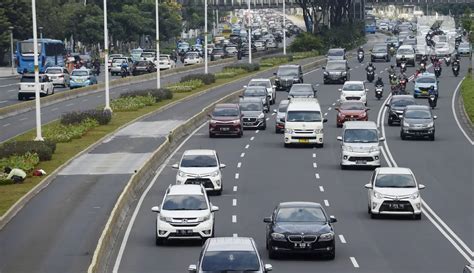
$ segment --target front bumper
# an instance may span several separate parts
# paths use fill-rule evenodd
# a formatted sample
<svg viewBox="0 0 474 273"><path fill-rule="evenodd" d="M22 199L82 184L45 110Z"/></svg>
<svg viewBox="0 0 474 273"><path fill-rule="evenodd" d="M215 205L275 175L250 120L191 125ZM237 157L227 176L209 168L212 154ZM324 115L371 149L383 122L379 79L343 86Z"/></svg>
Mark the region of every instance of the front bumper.
<svg viewBox="0 0 474 273"><path fill-rule="evenodd" d="M156 229L156 234L158 238L175 239L199 239L210 238L213 233L213 220L208 220L197 224L192 226L186 225L177 226L161 220L157 220Z"/></svg>
<svg viewBox="0 0 474 273"><path fill-rule="evenodd" d="M70 81L70 85L68 85L72 88L83 87L91 85L91 82L89 80L82 82Z"/></svg>
<svg viewBox="0 0 474 273"><path fill-rule="evenodd" d="M241 129L240 125L224 124L218 124L216 125L210 125L209 128L209 133L211 133L215 135L237 135L241 133Z"/></svg>
<svg viewBox="0 0 474 273"><path fill-rule="evenodd" d="M384 60L390 59L388 55L388 54L386 55L371 55L371 59L374 60L381 60L386 61Z"/></svg>
<svg viewBox="0 0 474 273"><path fill-rule="evenodd" d="M265 122L265 120L264 119L252 118L244 118L243 121L243 127L246 128L259 128L263 126Z"/></svg>
<svg viewBox="0 0 474 273"><path fill-rule="evenodd" d="M316 134L317 133L306 134L292 133L294 134L285 133L284 138L285 145L286 144L323 144L324 137L324 133Z"/></svg>
<svg viewBox="0 0 474 273"><path fill-rule="evenodd" d="M400 122L402 117L403 117L403 113L398 113L390 111L388 115L389 115L389 120L391 120L393 122Z"/></svg>
<svg viewBox="0 0 474 273"><path fill-rule="evenodd" d="M431 127L432 128L418 128L408 127L404 127L403 126L402 131L406 136L413 137L427 137L431 136L435 134L435 128Z"/></svg>
<svg viewBox="0 0 474 273"><path fill-rule="evenodd" d="M359 101L365 103L363 104L367 103L367 96L363 95L365 96L344 96L346 97L341 96L340 98L340 102L342 103L348 101Z"/></svg>
<svg viewBox="0 0 474 273"><path fill-rule="evenodd" d="M220 190L222 187L222 177L220 176L213 177L211 176L193 177L189 176L182 177L178 175L176 177L176 184L180 185L185 184L200 184L204 186L204 187L207 191L211 191Z"/></svg>
<svg viewBox="0 0 474 273"><path fill-rule="evenodd" d="M324 82L343 82L347 80L347 74L345 75L341 74L337 75L328 74L330 75L324 75Z"/></svg>
<svg viewBox="0 0 474 273"><path fill-rule="evenodd" d="M406 198L406 199L395 200L391 198L384 198L380 199L378 198L372 197L371 204L370 203L371 208L371 212L375 214L396 215L406 215L421 214L421 200L419 197L415 199L410 199Z"/></svg>
<svg viewBox="0 0 474 273"><path fill-rule="evenodd" d="M58 77L54 78L52 80L53 85L66 85L66 83L65 78L61 78Z"/></svg>
<svg viewBox="0 0 474 273"><path fill-rule="evenodd" d="M378 167L381 165L380 158L380 151L366 152L355 152L351 151L343 150L341 154L341 165L346 166L369 166Z"/></svg>
<svg viewBox="0 0 474 273"><path fill-rule="evenodd" d="M292 81L294 80L289 81L285 81L279 80L281 81L275 81L276 89L277 90L290 90L292 86L292 85L297 82Z"/></svg>
<svg viewBox="0 0 474 273"><path fill-rule="evenodd" d="M341 126L346 121L368 121L368 115L362 116L358 116L348 115L342 116L338 115L337 118L337 125Z"/></svg>
<svg viewBox="0 0 474 273"><path fill-rule="evenodd" d="M335 250L335 243L334 239L329 241L319 241L319 237L315 242L309 243L304 243L302 244L298 243L294 243L287 240L283 241L279 241L270 239L269 248L276 252L281 253L322 253L322 254L331 252Z"/></svg>

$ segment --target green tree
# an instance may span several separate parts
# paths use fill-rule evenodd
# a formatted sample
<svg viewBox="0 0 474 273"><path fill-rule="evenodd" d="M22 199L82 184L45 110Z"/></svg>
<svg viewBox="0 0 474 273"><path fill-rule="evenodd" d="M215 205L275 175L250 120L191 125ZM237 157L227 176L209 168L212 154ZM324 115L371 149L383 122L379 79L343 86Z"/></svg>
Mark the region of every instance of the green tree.
<svg viewBox="0 0 474 273"><path fill-rule="evenodd" d="M9 51L10 45L10 37L9 32L10 34L9 28L11 25L7 18L6 13L4 9L0 7L0 63L3 63L3 58L6 52Z"/></svg>

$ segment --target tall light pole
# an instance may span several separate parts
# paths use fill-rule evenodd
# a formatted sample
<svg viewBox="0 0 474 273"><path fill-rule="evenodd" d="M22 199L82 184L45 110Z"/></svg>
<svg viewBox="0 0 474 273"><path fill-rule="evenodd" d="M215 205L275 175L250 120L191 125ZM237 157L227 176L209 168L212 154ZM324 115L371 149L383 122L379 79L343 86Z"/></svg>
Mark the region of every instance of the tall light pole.
<svg viewBox="0 0 474 273"><path fill-rule="evenodd" d="M34 63L35 85L35 96L36 118L36 136L35 141L42 141L44 140L42 136L41 125L40 93L39 78L38 52L37 28L36 17L36 0L32 0L32 9L33 31L33 36L34 58Z"/></svg>
<svg viewBox="0 0 474 273"><path fill-rule="evenodd" d="M42 26L38 27L38 28L40 32L40 40L43 40L43 31L42 33L43 27Z"/></svg>
<svg viewBox="0 0 474 273"><path fill-rule="evenodd" d="M204 1L205 12L204 10L205 18L204 36L205 35L204 41L205 41L204 45L204 49L205 67L205 74L208 74L208 48L207 50L208 42L208 15L207 11L208 7L207 4L207 0Z"/></svg>
<svg viewBox="0 0 474 273"><path fill-rule="evenodd" d="M156 53L158 66L157 69L157 89L161 88L160 70L159 66L160 58L159 37L159 11L158 0L155 0L155 11L156 29Z"/></svg>
<svg viewBox="0 0 474 273"><path fill-rule="evenodd" d="M285 0L283 0L283 54L286 55L286 13Z"/></svg>
<svg viewBox="0 0 474 273"><path fill-rule="evenodd" d="M252 45L251 34L252 30L251 23L251 5L250 0L248 0L248 34L248 38L249 54L249 58L248 60L250 65L252 62Z"/></svg>
<svg viewBox="0 0 474 273"><path fill-rule="evenodd" d="M107 16L107 0L103 1L104 23L104 46L105 78L105 105L106 103L104 110L107 111L112 111L111 107L110 106L110 102L109 81L109 66L108 61L109 57L108 46L108 37Z"/></svg>
<svg viewBox="0 0 474 273"><path fill-rule="evenodd" d="M9 27L10 33L11 50L11 73L12 75L16 74L14 72L14 53L13 48L14 50L13 45L13 31L14 27L12 26Z"/></svg>

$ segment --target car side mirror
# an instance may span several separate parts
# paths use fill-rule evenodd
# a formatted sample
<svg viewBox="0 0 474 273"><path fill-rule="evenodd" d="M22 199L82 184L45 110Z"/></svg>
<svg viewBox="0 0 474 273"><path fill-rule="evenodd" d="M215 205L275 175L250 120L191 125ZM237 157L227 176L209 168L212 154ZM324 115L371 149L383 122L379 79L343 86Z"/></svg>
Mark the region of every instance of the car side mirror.
<svg viewBox="0 0 474 273"><path fill-rule="evenodd" d="M379 141L385 141L386 140L385 137L381 137L380 136Z"/></svg>
<svg viewBox="0 0 474 273"><path fill-rule="evenodd" d="M191 265L189 265L188 270L189 273L193 273L197 272L197 266L193 264Z"/></svg>
<svg viewBox="0 0 474 273"><path fill-rule="evenodd" d="M421 184L418 185L418 189L422 190L420 189L425 189L425 185Z"/></svg>
<svg viewBox="0 0 474 273"><path fill-rule="evenodd" d="M174 164L173 163L172 168L177 169L179 168L179 166L176 162L176 164Z"/></svg>
<svg viewBox="0 0 474 273"><path fill-rule="evenodd" d="M273 268L271 264L265 264L264 267L265 272L269 272L272 271Z"/></svg>
<svg viewBox="0 0 474 273"><path fill-rule="evenodd" d="M334 216L330 216L329 222L332 223L333 223L337 222L337 220Z"/></svg>
<svg viewBox="0 0 474 273"><path fill-rule="evenodd" d="M323 123L325 123L329 120L326 118L325 118L323 119Z"/></svg>
<svg viewBox="0 0 474 273"><path fill-rule="evenodd" d="M215 212L219 210L219 207L217 206L211 205L211 212Z"/></svg>
<svg viewBox="0 0 474 273"><path fill-rule="evenodd" d="M158 213L160 212L160 210L158 206L155 206L151 208L152 211Z"/></svg>
<svg viewBox="0 0 474 273"><path fill-rule="evenodd" d="M391 105L389 104L385 104L386 107L389 107Z"/></svg>
<svg viewBox="0 0 474 273"><path fill-rule="evenodd" d="M264 223L271 223L272 222L272 218L270 217L265 217L263 220Z"/></svg>
<svg viewBox="0 0 474 273"><path fill-rule="evenodd" d="M321 68L324 70L326 70L326 67L324 66Z"/></svg>
<svg viewBox="0 0 474 273"><path fill-rule="evenodd" d="M221 169L223 169L227 166L224 164L220 164L219 167Z"/></svg>
<svg viewBox="0 0 474 273"><path fill-rule="evenodd" d="M337 136L337 140L340 141L344 140L343 139L342 136Z"/></svg>
<svg viewBox="0 0 474 273"><path fill-rule="evenodd" d="M273 113L277 113L277 110L275 109L273 109Z"/></svg>
<svg viewBox="0 0 474 273"><path fill-rule="evenodd" d="M364 187L367 189L372 189L373 188L372 184L368 183L367 185L366 183Z"/></svg>
<svg viewBox="0 0 474 273"><path fill-rule="evenodd" d="M433 116L433 119L436 120L437 118L437 116Z"/></svg>

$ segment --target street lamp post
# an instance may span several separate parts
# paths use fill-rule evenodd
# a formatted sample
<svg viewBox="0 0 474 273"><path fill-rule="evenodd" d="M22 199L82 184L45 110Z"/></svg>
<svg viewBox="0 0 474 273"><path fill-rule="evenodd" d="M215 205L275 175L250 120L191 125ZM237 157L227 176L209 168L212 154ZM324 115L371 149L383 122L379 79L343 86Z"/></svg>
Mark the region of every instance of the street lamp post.
<svg viewBox="0 0 474 273"><path fill-rule="evenodd" d="M207 11L208 7L207 4L207 0L204 1L205 10L204 12L205 16L205 20L204 35L205 35L204 40L205 41L204 45L204 49L205 67L205 74L208 74L208 48L207 50L208 42L208 22L207 24L208 19L208 15Z"/></svg>
<svg viewBox="0 0 474 273"><path fill-rule="evenodd" d="M250 0L248 0L248 33L249 31L248 36L249 56L249 64L253 63L252 62L252 47L251 34L252 30L251 25L251 5Z"/></svg>
<svg viewBox="0 0 474 273"><path fill-rule="evenodd" d="M44 39L43 38L43 31L42 33L43 27L41 26L39 27L38 28L40 32L40 40Z"/></svg>
<svg viewBox="0 0 474 273"><path fill-rule="evenodd" d="M32 0L32 11L33 29L33 33L34 63L35 85L35 96L36 118L36 136L35 141L43 141L41 126L40 92L39 81L39 76L38 53L38 45L37 34L36 11L36 0Z"/></svg>
<svg viewBox="0 0 474 273"><path fill-rule="evenodd" d="M159 11L158 0L155 0L155 11L156 29L156 48L157 64L158 62L157 69L157 87L158 89L161 88L160 69L159 65L160 59L159 37Z"/></svg>
<svg viewBox="0 0 474 273"><path fill-rule="evenodd" d="M104 47L105 77L105 102L106 104L104 110L107 111L112 111L110 104L109 82L109 66L108 61L109 57L108 46L108 37L107 16L107 0L103 0L104 22Z"/></svg>
<svg viewBox="0 0 474 273"><path fill-rule="evenodd" d="M9 27L10 33L11 50L11 73L12 75L16 74L14 72L14 59L13 42L13 31L14 27L12 26Z"/></svg>
<svg viewBox="0 0 474 273"><path fill-rule="evenodd" d="M286 55L286 15L285 0L283 0L283 54Z"/></svg>

